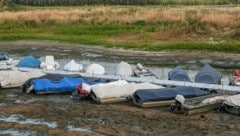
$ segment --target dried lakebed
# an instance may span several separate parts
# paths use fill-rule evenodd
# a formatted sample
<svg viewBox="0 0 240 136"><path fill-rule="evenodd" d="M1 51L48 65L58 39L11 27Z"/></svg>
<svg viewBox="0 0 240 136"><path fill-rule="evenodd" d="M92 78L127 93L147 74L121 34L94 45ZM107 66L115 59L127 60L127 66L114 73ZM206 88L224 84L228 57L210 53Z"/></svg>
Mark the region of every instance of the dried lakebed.
<svg viewBox="0 0 240 136"><path fill-rule="evenodd" d="M229 114L215 111L189 116L178 115L169 112L168 107L160 107L143 109L134 106L129 102L124 102L115 104L99 105L92 101L74 101L70 95L40 95L26 94L22 93L19 87L14 89L0 89L0 135L38 135L42 136L49 135L185 135L240 135L240 120L239 116ZM67 44L65 47L63 43L44 41L17 41L15 42L4 42L0 43L2 52L3 50L13 56L17 57L30 54L40 56L51 54L56 55L57 59L69 59L73 58L78 60L91 61L101 61L117 63L121 60L127 61L133 64L140 62L146 65L160 65L169 64L173 66L181 62L182 63L180 65L191 70L197 70L201 66L203 61L215 62L216 61L223 63L232 63L237 66L239 55L229 54L218 54L217 52L215 57L207 56L191 56L192 52L185 56L182 54L184 61L182 62L178 55L181 51L175 53L171 52L156 53L156 58L152 53L138 52L134 52L130 54L129 51L120 50L119 53L113 53L119 49L104 49L100 47L93 47L75 46ZM222 65L219 67L227 67ZM141 61L145 59L147 61Z"/></svg>

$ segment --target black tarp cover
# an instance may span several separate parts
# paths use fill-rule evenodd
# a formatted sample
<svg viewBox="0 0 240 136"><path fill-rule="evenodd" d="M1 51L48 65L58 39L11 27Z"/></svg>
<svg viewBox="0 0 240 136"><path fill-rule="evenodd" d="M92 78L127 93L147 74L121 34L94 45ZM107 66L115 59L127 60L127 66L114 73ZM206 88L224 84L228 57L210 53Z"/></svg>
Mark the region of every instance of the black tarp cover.
<svg viewBox="0 0 240 136"><path fill-rule="evenodd" d="M196 74L195 78L195 82L201 83L212 84L219 84L221 80L222 75L221 74L221 73L214 68L212 67L207 63L206 63L202 69Z"/></svg>
<svg viewBox="0 0 240 136"><path fill-rule="evenodd" d="M22 86L22 91L24 92L28 91L27 90L32 84L35 79L46 79L54 81L58 81L64 78L65 77L76 77L76 78L81 76L77 75L68 75L54 74L47 74L45 75L40 77L34 78L32 78L26 81Z"/></svg>
<svg viewBox="0 0 240 136"><path fill-rule="evenodd" d="M145 102L152 101L159 101L170 100L174 100L176 96L177 95L179 94L184 96L186 98L190 98L202 96L210 94L209 93L209 92L198 89L200 88L188 87L177 87L175 88L171 88L153 89L145 89L137 90L133 95L134 99L138 102L139 101Z"/></svg>
<svg viewBox="0 0 240 136"><path fill-rule="evenodd" d="M188 75L184 70L177 66L178 67L176 67L169 72L168 71L168 76L169 80L182 81L190 81L190 79Z"/></svg>

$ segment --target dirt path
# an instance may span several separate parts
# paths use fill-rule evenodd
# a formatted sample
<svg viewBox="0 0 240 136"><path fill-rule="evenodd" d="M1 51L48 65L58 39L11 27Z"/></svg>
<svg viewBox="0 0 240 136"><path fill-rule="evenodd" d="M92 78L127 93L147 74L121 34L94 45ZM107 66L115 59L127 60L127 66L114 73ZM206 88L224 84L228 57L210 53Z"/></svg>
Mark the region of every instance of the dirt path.
<svg viewBox="0 0 240 136"><path fill-rule="evenodd" d="M46 51L50 53L62 52L62 56L57 57L65 57L67 54L74 58L74 57L79 56L83 56L88 57L88 54L95 54L99 55L99 58L109 60L109 59L116 60L135 61L140 62L145 64L156 65L164 65L187 64L200 64L206 62L208 62L213 65L219 67L238 67L240 64L239 57L240 59L240 54L228 53L217 52L197 51L185 51L181 50L177 51L172 51L150 52L144 51L126 50L117 48L113 49L105 48L98 46L87 46L76 44L63 43L51 41L14 41L10 42L0 42L1 51L3 51L14 54L18 53L20 54L29 55L29 53L35 53L35 55L44 55Z"/></svg>

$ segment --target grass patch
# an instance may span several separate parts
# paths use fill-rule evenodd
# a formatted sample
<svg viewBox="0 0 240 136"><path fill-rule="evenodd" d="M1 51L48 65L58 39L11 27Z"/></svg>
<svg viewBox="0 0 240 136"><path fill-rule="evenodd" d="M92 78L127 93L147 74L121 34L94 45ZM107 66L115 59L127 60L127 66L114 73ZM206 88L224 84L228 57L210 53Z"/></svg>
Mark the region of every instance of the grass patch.
<svg viewBox="0 0 240 136"><path fill-rule="evenodd" d="M21 39L29 40L33 39L40 40L53 40L91 45L101 45L109 48L112 47L150 51L173 50L203 50L214 51L233 52L240 53L239 30L240 10L237 6L233 10L229 10L223 7L210 9L200 9L189 7L160 7L148 6L144 7L108 6L95 6L73 7L69 8L65 7L52 7L48 9L48 7L33 7L23 6L10 9L4 9L12 12L0 12L0 41L23 40Z"/></svg>

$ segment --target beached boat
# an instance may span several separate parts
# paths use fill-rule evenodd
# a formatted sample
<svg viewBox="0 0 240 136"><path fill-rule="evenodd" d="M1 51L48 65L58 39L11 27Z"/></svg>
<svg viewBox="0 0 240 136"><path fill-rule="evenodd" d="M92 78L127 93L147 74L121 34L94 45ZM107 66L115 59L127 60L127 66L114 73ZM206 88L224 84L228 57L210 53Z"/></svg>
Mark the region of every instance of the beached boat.
<svg viewBox="0 0 240 136"><path fill-rule="evenodd" d="M78 75L63 75L50 74L37 78L33 78L27 81L23 84L23 92L28 92L26 93L33 92L34 92L38 94L55 93L71 93L75 91L77 86L82 83L88 84L91 85L99 83L97 82L89 82Z"/></svg>
<svg viewBox="0 0 240 136"><path fill-rule="evenodd" d="M221 84L221 82L222 74L214 68L212 67L207 63L206 63L200 71L196 74L195 78L195 82L199 83L214 84Z"/></svg>
<svg viewBox="0 0 240 136"><path fill-rule="evenodd" d="M9 59L9 57L4 53L0 52L0 61L5 61Z"/></svg>
<svg viewBox="0 0 240 136"><path fill-rule="evenodd" d="M24 72L13 70L8 70L10 71L3 70L5 71L0 71L0 84L2 88L11 88L18 87L22 86L24 82L31 78L38 77L45 75L45 73L41 72L30 71L28 72Z"/></svg>
<svg viewBox="0 0 240 136"><path fill-rule="evenodd" d="M220 108L220 110L228 112L228 113L240 115L240 94L236 95L235 95L227 97L225 101L223 103Z"/></svg>
<svg viewBox="0 0 240 136"><path fill-rule="evenodd" d="M178 94L175 98L175 103L170 106L170 110L173 112L188 115L198 114L200 113L207 112L209 111L218 109L219 107L222 103L228 96L226 95L216 96L212 97L206 96L210 98L202 97L201 97L197 99L191 100L186 100L185 102L185 98L183 96L179 95ZM193 103L194 100L194 105Z"/></svg>
<svg viewBox="0 0 240 136"><path fill-rule="evenodd" d="M157 77L157 75L156 75L149 69L145 68L139 63L138 63L135 70L133 71L135 76L140 77L147 77L148 76Z"/></svg>
<svg viewBox="0 0 240 136"><path fill-rule="evenodd" d="M210 93L197 88L191 87L173 87L175 88L170 88L152 89L147 89L135 90L137 91L133 94L132 99L135 105L141 107L151 107L160 106L171 105L174 101L175 97L180 94L181 95L188 99L202 96L209 95Z"/></svg>
<svg viewBox="0 0 240 136"><path fill-rule="evenodd" d="M59 64L56 60L55 62L54 56L48 55L49 56L45 56L45 61L41 62L40 67L41 68L43 69L54 70L58 68L59 68L60 65Z"/></svg>
<svg viewBox="0 0 240 136"><path fill-rule="evenodd" d="M30 56L22 57L24 58L20 59L19 63L15 66L17 67L21 67L32 68L40 68L41 61L39 60L35 57L31 55Z"/></svg>
<svg viewBox="0 0 240 136"><path fill-rule="evenodd" d="M222 85L217 84L213 84L199 83L194 82L176 81L162 79L158 79L154 77L143 77L145 78L137 77L120 76L114 75L109 75L95 74L80 72L63 71L59 70L47 70L43 69L27 68L13 68L13 69L21 71L37 71L52 74L66 74L64 75L71 74L77 74L85 78L91 78L95 79L110 80L112 81L117 80L125 80L129 82L147 82L160 85L169 86L190 86L205 89L220 91L222 90L231 92L233 93L240 92L240 87L238 86L232 86L221 84Z"/></svg>
<svg viewBox="0 0 240 136"><path fill-rule="evenodd" d="M161 86L149 83L129 83L123 80L119 80L121 81L116 81L111 83L96 85L92 87L91 88L92 92L91 93L93 100L99 103L110 103L122 101L126 101L128 97L132 96L135 91L141 89L149 89L164 88Z"/></svg>
<svg viewBox="0 0 240 136"><path fill-rule="evenodd" d="M178 66L174 68L169 72L168 73L168 78L169 80L180 81L185 81L190 82L191 81L187 73L188 72L186 72Z"/></svg>

